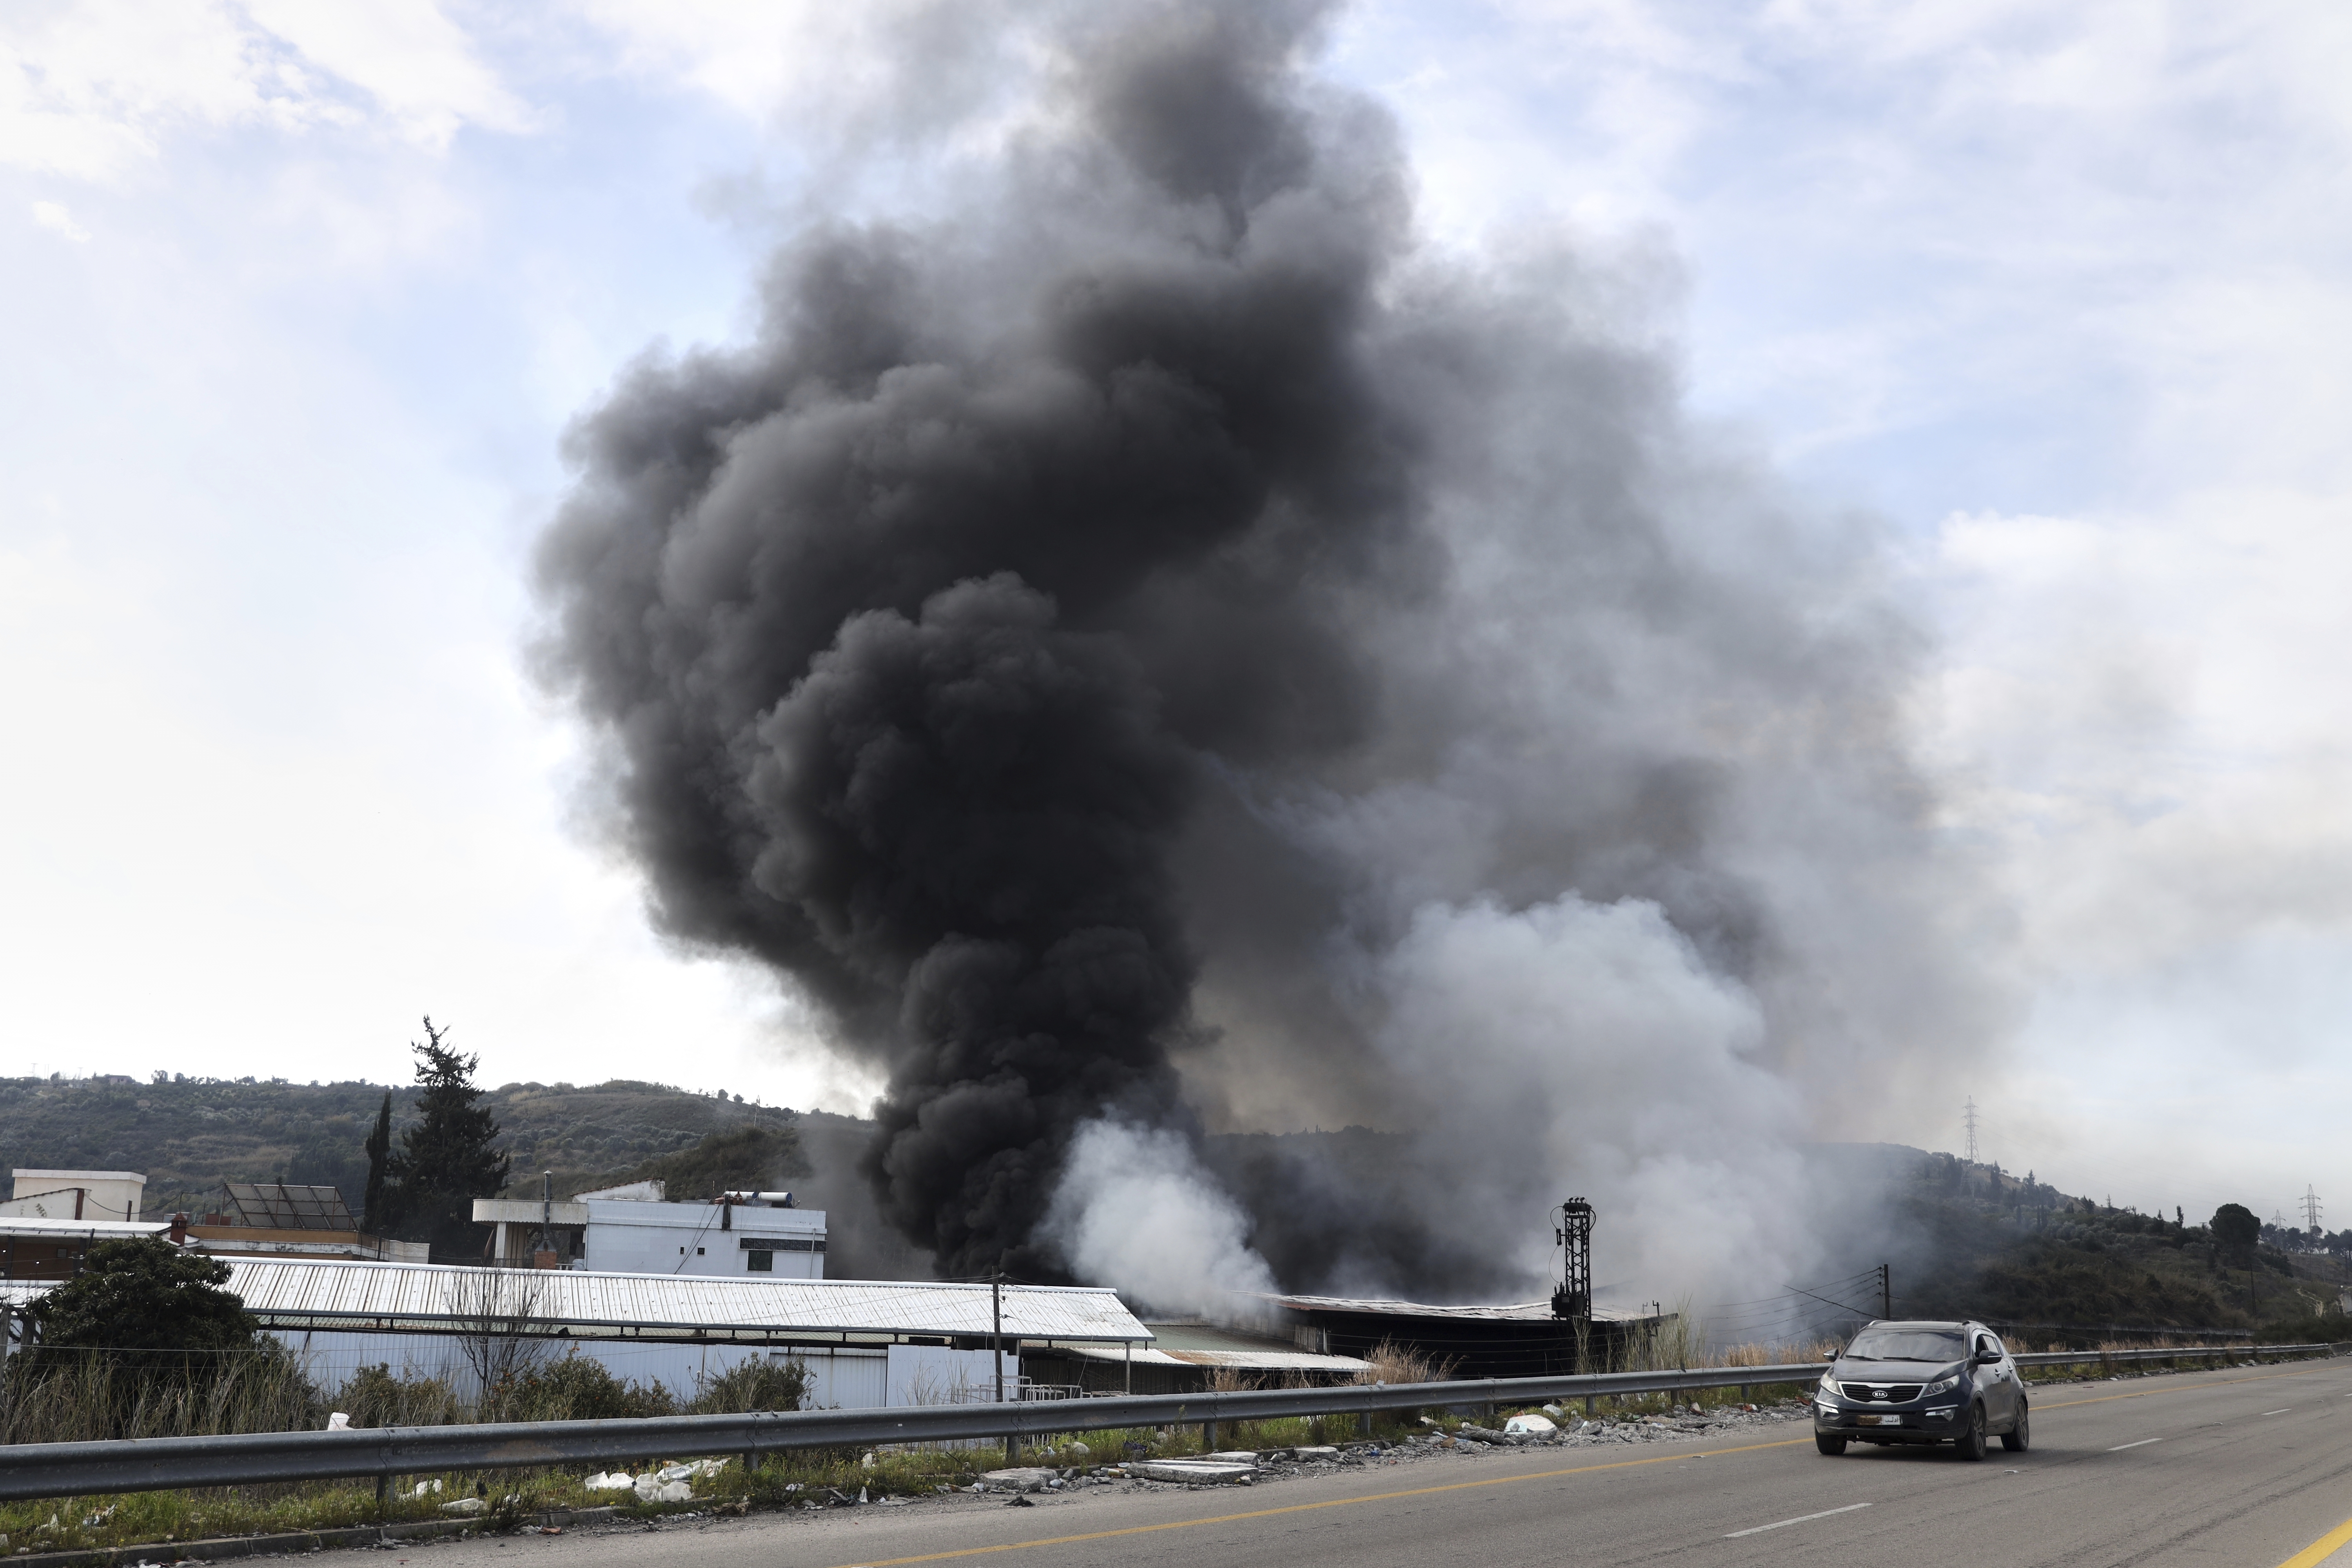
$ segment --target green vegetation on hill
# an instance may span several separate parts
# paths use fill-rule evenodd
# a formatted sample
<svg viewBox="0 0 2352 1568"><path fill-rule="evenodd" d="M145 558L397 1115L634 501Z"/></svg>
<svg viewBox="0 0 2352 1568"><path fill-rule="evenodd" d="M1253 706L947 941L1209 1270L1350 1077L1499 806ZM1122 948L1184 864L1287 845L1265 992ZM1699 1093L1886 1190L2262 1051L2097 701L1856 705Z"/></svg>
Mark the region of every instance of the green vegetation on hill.
<svg viewBox="0 0 2352 1568"><path fill-rule="evenodd" d="M749 1125L712 1133L689 1149L648 1160L619 1175L617 1182L662 1181L665 1196L671 1201L709 1201L726 1192L775 1190L779 1184L809 1174L811 1169L793 1127L772 1129Z"/></svg>
<svg viewBox="0 0 2352 1568"><path fill-rule="evenodd" d="M0 1173L14 1168L121 1169L146 1173L148 1213L205 1212L226 1181L283 1181L336 1185L355 1215L364 1207L365 1144L387 1087L357 1080L304 1085L278 1080L0 1079ZM750 1126L782 1134L796 1127L794 1112L643 1081L615 1080L599 1085L510 1083L485 1093L479 1102L501 1126L497 1149L512 1157L509 1192L537 1194L542 1171L553 1171L559 1194L608 1184L646 1161L687 1150L712 1132ZM417 1121L415 1085L391 1086L396 1135Z"/></svg>
<svg viewBox="0 0 2352 1568"><path fill-rule="evenodd" d="M1971 1318L2021 1326L2014 1337L2034 1344L2089 1337L2112 1329L2250 1330L2269 1340L2288 1327L2327 1315L2337 1326L2334 1338L2347 1337L2337 1292L2352 1278L2339 1258L2255 1245L2224 1205L2219 1241L2210 1226L2185 1224L2185 1217L2144 1215L2057 1193L2045 1184L1938 1154L1922 1156L1909 1181L1892 1195L1893 1235L1911 1258L1896 1264L1896 1310L1900 1316Z"/></svg>

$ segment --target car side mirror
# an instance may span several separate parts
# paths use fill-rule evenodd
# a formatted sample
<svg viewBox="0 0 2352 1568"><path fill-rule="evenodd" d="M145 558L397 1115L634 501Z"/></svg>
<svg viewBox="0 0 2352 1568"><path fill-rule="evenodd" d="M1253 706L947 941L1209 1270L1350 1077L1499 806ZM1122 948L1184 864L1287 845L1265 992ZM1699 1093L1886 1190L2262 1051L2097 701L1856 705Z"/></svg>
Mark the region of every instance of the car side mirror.
<svg viewBox="0 0 2352 1568"><path fill-rule="evenodd" d="M1998 1364L2001 1358L2000 1352L1989 1347L1980 1347L1976 1352L1973 1358L1973 1363L1979 1365Z"/></svg>

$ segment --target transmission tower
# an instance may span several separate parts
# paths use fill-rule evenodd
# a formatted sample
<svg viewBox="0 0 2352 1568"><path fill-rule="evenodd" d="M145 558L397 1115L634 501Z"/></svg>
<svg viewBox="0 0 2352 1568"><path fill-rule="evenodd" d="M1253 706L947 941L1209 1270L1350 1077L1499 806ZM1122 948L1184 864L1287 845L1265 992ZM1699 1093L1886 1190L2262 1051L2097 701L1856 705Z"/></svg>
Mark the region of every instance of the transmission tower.
<svg viewBox="0 0 2352 1568"><path fill-rule="evenodd" d="M2322 1206L2315 1190L2307 1183L2306 1193L2300 1201L2305 1213L2307 1226L2311 1234L2315 1237L2321 1233Z"/></svg>
<svg viewBox="0 0 2352 1568"><path fill-rule="evenodd" d="M1969 1096L1965 1103L1964 1111L1966 1133L1965 1158L1969 1163L1973 1164L1979 1162L1979 1142L1978 1137L1979 1111L1973 1101L1973 1097Z"/></svg>

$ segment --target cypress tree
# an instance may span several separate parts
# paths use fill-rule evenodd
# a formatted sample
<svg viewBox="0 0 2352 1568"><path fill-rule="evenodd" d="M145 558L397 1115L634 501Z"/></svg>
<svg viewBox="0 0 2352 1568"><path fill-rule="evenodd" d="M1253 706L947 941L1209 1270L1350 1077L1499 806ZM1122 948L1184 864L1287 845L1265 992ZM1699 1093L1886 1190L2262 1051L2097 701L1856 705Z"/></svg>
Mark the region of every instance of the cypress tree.
<svg viewBox="0 0 2352 1568"><path fill-rule="evenodd" d="M386 1090L374 1125L365 1142L368 1168L361 1228L369 1235L383 1237L398 1221L398 1188L389 1181L392 1158L392 1093Z"/></svg>
<svg viewBox="0 0 2352 1568"><path fill-rule="evenodd" d="M470 1261L477 1249L471 1215L472 1199L495 1195L507 1182L510 1160L491 1147L500 1130L488 1109L476 1104L482 1092L471 1080L478 1060L446 1047L446 1029L436 1029L427 1016L424 1021L428 1041L416 1046L419 1120L405 1131L393 1167L404 1239L427 1241L435 1250Z"/></svg>

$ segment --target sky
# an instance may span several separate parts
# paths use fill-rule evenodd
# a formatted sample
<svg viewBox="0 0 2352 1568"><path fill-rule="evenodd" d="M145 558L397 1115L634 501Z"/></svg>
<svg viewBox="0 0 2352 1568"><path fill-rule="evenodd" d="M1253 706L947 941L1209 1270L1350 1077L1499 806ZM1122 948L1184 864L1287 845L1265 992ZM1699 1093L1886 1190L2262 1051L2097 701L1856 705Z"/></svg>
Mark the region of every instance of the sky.
<svg viewBox="0 0 2352 1568"><path fill-rule="evenodd" d="M530 678L530 551L567 485L563 431L638 354L739 338L767 251L816 214L920 210L1017 110L1018 60L990 53L1001 7L956 8L970 68L950 72L897 45L899 7L789 5L92 0L0 10L0 1070L400 1079L428 1011L496 1081L644 1078L793 1105L859 1110L877 1086L815 1049L790 998L740 965L669 950L646 927L637 879L587 831L581 738ZM2025 1005L1974 1086L1985 1157L2121 1205L2286 1213L2309 1184L2352 1222L2352 1152L2334 1130L2352 1088L2352 12L2325 5L1795 0L1764 4L1365 2L1335 23L1327 68L1390 105L1413 153L1424 233L1463 254L1558 236L1670 280L1656 310L1695 411L1811 496L1884 527L1934 654L1907 720L1944 792L1947 829L2000 892ZM1958 1107L1903 1107L1843 1135L1957 1149ZM892 141L912 108L937 121L928 152Z"/></svg>

